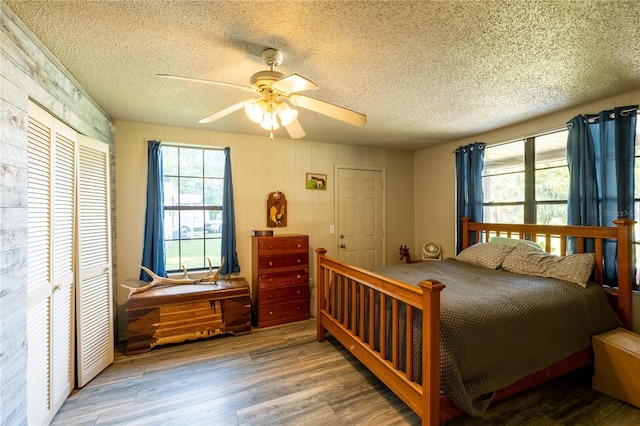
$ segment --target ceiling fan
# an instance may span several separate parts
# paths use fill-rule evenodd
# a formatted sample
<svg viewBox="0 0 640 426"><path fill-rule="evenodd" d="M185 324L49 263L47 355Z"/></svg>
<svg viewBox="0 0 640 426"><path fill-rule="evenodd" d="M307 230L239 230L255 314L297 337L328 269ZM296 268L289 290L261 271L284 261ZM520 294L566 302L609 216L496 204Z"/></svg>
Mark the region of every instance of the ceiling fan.
<svg viewBox="0 0 640 426"><path fill-rule="evenodd" d="M319 113L355 126L363 126L366 122L366 115L326 102L300 94L301 91L314 90L319 87L306 78L297 74L287 76L272 69L281 64L283 59L283 53L274 48L267 48L262 53L262 61L271 68L270 70L260 71L252 75L250 79L251 86L243 86L230 83L164 74L158 74L158 77L189 81L231 87L258 94L260 98L252 98L244 100L199 120L199 123L208 123L219 119L242 108L250 120L269 131L273 140L273 131L284 125L291 138L296 139L303 138L306 134L297 119L298 111L291 108L289 104Z"/></svg>

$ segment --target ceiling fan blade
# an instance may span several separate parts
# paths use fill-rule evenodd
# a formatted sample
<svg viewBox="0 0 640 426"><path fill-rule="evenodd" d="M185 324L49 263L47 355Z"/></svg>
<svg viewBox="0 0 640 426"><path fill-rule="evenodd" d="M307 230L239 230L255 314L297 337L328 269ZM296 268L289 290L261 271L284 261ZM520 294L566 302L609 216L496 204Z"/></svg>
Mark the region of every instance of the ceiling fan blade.
<svg viewBox="0 0 640 426"><path fill-rule="evenodd" d="M297 74L293 74L286 77L284 77L272 83L271 86L274 89L286 95L297 92L308 90L314 90L319 89L317 85L308 79Z"/></svg>
<svg viewBox="0 0 640 426"><path fill-rule="evenodd" d="M292 123L285 127L289 135L292 139L299 139L305 136L306 134L299 122L298 120L294 120Z"/></svg>
<svg viewBox="0 0 640 426"><path fill-rule="evenodd" d="M224 86L233 88L237 88L246 91L255 91L251 87L238 85L230 83L220 82L211 80L207 80L195 78L178 76L167 74L157 74L158 77L170 79L174 79L194 82L201 83Z"/></svg>
<svg viewBox="0 0 640 426"><path fill-rule="evenodd" d="M248 99L233 105L217 112L213 114L198 121L199 123L203 124L212 122L221 118L244 107L248 103L254 101L256 99Z"/></svg>
<svg viewBox="0 0 640 426"><path fill-rule="evenodd" d="M312 98L302 95L294 95L296 94L290 96L289 100L293 104L300 107L311 110L355 126L363 126L367 121L366 115L332 104Z"/></svg>

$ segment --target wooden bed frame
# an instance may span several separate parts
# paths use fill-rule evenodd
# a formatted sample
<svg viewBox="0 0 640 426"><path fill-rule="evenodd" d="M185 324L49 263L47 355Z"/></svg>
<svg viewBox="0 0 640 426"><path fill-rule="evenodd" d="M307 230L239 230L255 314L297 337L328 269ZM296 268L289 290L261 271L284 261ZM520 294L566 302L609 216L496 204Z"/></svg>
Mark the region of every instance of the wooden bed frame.
<svg viewBox="0 0 640 426"><path fill-rule="evenodd" d="M465 414L444 395L440 395L440 293L446 286L436 281L424 280L416 287L368 271L326 256L327 249L317 248L317 341L324 342L326 331L331 334L422 418L422 425L437 425L441 422ZM607 296L626 328L631 330L632 318L632 232L634 221L629 219L616 220L614 227L560 226L552 225L474 223L463 218L463 249L475 243L473 236L478 235L477 241L488 241L492 235L546 242L545 247L550 247L552 239L560 239L560 255L566 255L567 237L576 237L577 253L584 252L586 238L594 239L596 262L593 280L602 285L603 277L602 249L604 240L618 240L618 290L607 290ZM593 364L592 350L588 348L560 361L552 366L524 378L506 388L497 391L493 402L563 374ZM405 372L399 368L401 355L398 321L401 303L406 304L407 323L417 309L423 311L422 356L422 386L413 375L413 327L406 327ZM378 321L369 321L370 327L365 330L365 321L347 321L348 316L364 318L366 308L373 319L375 309L373 296L368 298L369 302L365 307L365 291L380 295L380 304L391 301L391 321L385 321L387 314L384 309L380 310ZM375 335L374 322L381 323L378 350L372 343ZM391 336L391 348L387 348L387 340L382 336ZM385 329L384 323L390 323L392 327ZM390 359L386 356L389 351L392 355Z"/></svg>

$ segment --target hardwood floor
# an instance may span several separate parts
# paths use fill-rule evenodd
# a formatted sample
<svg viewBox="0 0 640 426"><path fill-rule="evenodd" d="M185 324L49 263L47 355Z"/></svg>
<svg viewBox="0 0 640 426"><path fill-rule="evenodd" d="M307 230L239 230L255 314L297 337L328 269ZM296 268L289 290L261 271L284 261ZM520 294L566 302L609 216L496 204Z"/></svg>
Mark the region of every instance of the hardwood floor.
<svg viewBox="0 0 640 426"><path fill-rule="evenodd" d="M327 342L319 343L315 341L315 319L263 329L254 329L249 336L219 336L204 340L155 348L146 354L126 357L123 345L118 346L114 363L82 389L74 391L53 420L54 425L82 424L87 425L121 424L136 425L419 425L420 419L330 336ZM590 389L590 375L583 373L564 377L496 405L481 419L466 417L447 422L447 426L460 425L640 425L640 410Z"/></svg>

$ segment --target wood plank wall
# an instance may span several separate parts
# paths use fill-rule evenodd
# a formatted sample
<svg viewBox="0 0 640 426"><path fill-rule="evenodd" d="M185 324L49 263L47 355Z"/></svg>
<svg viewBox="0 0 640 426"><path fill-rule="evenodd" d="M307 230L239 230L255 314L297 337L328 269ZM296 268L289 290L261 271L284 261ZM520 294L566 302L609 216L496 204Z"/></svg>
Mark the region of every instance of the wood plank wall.
<svg viewBox="0 0 640 426"><path fill-rule="evenodd" d="M0 395L0 424L27 424L27 378L26 374L27 358L26 314L27 310L27 224L26 220L27 204L27 116L28 100L32 99L77 131L109 144L111 157L112 199L115 192L115 163L114 128L112 121L88 95L59 62L37 39L4 2L0 0L0 325L0 381L2 388Z"/></svg>

